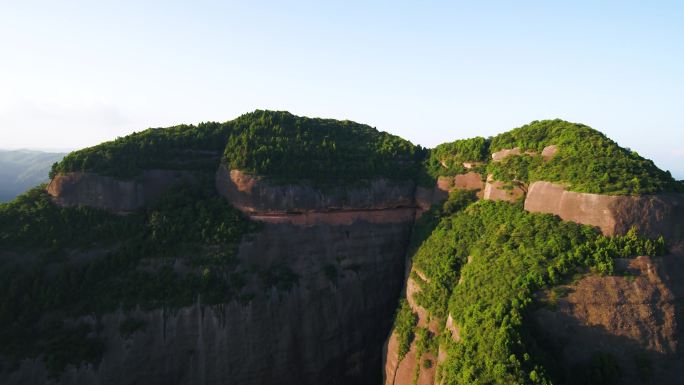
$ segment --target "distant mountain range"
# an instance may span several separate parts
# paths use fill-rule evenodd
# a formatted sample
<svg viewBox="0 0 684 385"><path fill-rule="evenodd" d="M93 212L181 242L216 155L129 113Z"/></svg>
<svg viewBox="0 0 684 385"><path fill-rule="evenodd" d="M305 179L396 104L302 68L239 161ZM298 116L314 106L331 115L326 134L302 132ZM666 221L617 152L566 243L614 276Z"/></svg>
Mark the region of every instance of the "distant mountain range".
<svg viewBox="0 0 684 385"><path fill-rule="evenodd" d="M48 173L52 164L59 161L64 157L65 153L55 153L30 150L0 150L0 202L6 202L11 200L18 195L32 187L48 181Z"/></svg>

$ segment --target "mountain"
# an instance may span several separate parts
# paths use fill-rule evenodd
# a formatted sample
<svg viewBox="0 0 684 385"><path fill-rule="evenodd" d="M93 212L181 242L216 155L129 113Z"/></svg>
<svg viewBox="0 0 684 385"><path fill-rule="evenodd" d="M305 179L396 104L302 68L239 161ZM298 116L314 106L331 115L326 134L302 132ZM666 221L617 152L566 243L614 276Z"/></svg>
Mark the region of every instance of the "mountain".
<svg viewBox="0 0 684 385"><path fill-rule="evenodd" d="M494 137L461 140L426 149L398 137L355 122L301 117L284 112L258 110L228 122L150 129L69 154L50 170L50 184L27 191L11 203L0 205L0 382L10 384L38 383L75 384L380 384L486 384L535 383L543 384L678 383L683 358L678 348L684 271L684 197L682 185L652 163L587 126L558 120L537 121Z"/></svg>
<svg viewBox="0 0 684 385"><path fill-rule="evenodd" d="M60 153L52 153L29 150L0 150L0 202L7 202L28 189L39 184L49 181L48 173L53 163L58 162L66 154Z"/></svg>

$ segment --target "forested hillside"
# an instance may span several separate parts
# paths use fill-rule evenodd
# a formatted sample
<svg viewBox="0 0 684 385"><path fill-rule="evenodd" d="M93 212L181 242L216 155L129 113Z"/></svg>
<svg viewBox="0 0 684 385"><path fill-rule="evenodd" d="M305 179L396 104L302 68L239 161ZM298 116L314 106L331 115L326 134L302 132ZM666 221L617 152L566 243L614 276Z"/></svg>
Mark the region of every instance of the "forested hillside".
<svg viewBox="0 0 684 385"><path fill-rule="evenodd" d="M427 281L415 274L410 277L422 287L415 300L433 316L443 320L450 316L459 327L459 342L454 341L447 333L440 340L449 355L441 373L447 384L472 384L551 383L553 379L545 368L545 359L526 329L525 316L532 307L543 305L535 295L537 291L570 281L575 277L590 273L609 275L613 273L614 259L644 255L661 255L666 252L665 242L663 238L653 240L641 238L634 232L618 237L604 237L591 227L561 221L552 215L527 213L520 206L502 202L480 201L450 215L449 204L445 204L446 210L432 212L433 217L441 218L412 258L415 268L423 273ZM404 335L429 335L429 332L415 328ZM576 376L590 376L594 368L587 367ZM429 220L421 225L431 228Z"/></svg>
<svg viewBox="0 0 684 385"><path fill-rule="evenodd" d="M415 179L421 171L420 164L424 156L424 149L398 137L384 132L380 132L369 126L349 121L340 121L325 119L298 117L286 112L257 111L242 116L232 122L235 134L231 136L225 150L226 161L233 168L286 180L311 179L318 181L333 181L340 182L377 177L385 177L393 179Z"/></svg>
<svg viewBox="0 0 684 385"><path fill-rule="evenodd" d="M429 150L357 122L301 117L285 112L256 110L230 121L150 129L74 152L53 165L51 173L60 188L35 187L0 208L0 375L12 372L30 358L42 362L55 380L72 368L86 367L104 377L113 372L96 372L108 345L145 331L145 322L128 314L163 310L158 329L166 333L166 313L201 305L201 317L180 314L178 322L191 331L189 348L192 366L210 356L223 360L232 355L249 369L233 368L247 379L270 378L260 365L267 360L280 364L284 374L294 366L302 374L312 374L298 353L328 352L331 362L317 362L340 379L355 371L354 360L344 355L381 351L380 341L392 320L393 303L398 303L394 325L401 361L413 346L420 352L442 353L438 373L443 384L585 383L595 376L614 381L606 360L594 365L579 365L571 378L564 378L535 338L527 317L537 307L552 306L561 285L588 275L603 277L615 274L616 258L664 255L672 242L662 237L645 238L635 229L609 238L598 228L562 220L559 216L524 211L522 201L491 201L479 191L454 188L455 176L469 172L476 185L493 189L492 180L504 181L502 190L543 180L563 184L567 190L630 197L610 197L647 203L637 207L647 215L657 202L660 212L677 213L683 200L650 200L656 193L684 191L670 174L588 126L557 120L537 121L496 136L458 140ZM283 328L284 337L249 351L232 352L222 339L204 350L206 341L193 333L224 328L229 303L232 320L248 319L268 329L281 320L268 318L286 308L299 312L284 321L300 335ZM128 210L97 210L107 188L115 190L115 198L143 203ZM406 256L410 257L417 294L397 301ZM419 321L407 299L415 300L444 333L417 326ZM103 339L101 318L119 312L124 315L114 333ZM370 338L352 327L380 337L368 350L342 350ZM237 333L260 337L265 331L242 322ZM146 358L160 369L168 365L164 354ZM306 206L294 185L321 204ZM231 188L242 200L219 194L222 188ZM138 363L122 352L121 362L138 367ZM316 313L334 314L322 325ZM203 318L205 309L215 310L216 318ZM402 181L400 190L383 179ZM165 333L157 346L162 352L167 340ZM505 157L491 155L517 148ZM384 285L396 290L377 290Z"/></svg>

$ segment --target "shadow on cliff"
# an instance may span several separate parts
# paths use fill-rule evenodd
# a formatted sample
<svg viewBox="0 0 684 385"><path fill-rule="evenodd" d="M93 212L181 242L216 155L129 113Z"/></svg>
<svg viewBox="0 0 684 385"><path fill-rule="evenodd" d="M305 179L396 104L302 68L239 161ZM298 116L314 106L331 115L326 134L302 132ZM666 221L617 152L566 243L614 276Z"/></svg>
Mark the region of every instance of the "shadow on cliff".
<svg viewBox="0 0 684 385"><path fill-rule="evenodd" d="M600 324L590 324L580 318L587 315L547 308L538 308L527 315L529 327L526 331L526 342L534 356L547 370L554 384L568 385L653 384L681 384L681 369L684 365L684 356L678 343L678 338L684 331L681 320L684 315L684 300L679 298L668 303L674 307L674 314L666 314L659 304L640 304L636 306L648 305L648 309L631 309L630 304L618 305L616 309L605 309L613 327L613 331ZM621 312L638 312L641 317L644 311L659 328L659 333L651 334L646 325L629 323L629 316L619 316Z"/></svg>

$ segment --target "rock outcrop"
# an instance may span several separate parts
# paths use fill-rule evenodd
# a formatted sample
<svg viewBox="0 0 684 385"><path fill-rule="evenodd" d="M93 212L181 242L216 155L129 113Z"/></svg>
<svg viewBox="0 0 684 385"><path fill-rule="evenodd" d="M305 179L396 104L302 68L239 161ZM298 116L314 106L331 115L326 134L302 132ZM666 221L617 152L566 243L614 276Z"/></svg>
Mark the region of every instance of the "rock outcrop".
<svg viewBox="0 0 684 385"><path fill-rule="evenodd" d="M555 145L551 145L544 147L541 153L541 155L544 161L547 161L554 157L558 150L558 147Z"/></svg>
<svg viewBox="0 0 684 385"><path fill-rule="evenodd" d="M521 149L518 147L511 149L503 149L499 151L492 153L491 157L493 161L497 162L502 160L509 156L520 155L522 154Z"/></svg>
<svg viewBox="0 0 684 385"><path fill-rule="evenodd" d="M417 341L414 339L411 344L409 350L404 357L399 358L399 345L396 332L392 331L388 340L385 351L384 380L384 385L409 385L413 383L413 379L417 377L417 383L423 385L433 384L435 381L437 359L434 353L430 352L418 352ZM412 311L416 314L418 319L417 327L425 328L434 334L439 334L441 328L440 323L435 317L431 318L426 310L417 304L413 296L420 291L420 287L410 275L407 278L405 288L405 297ZM416 273L419 279L425 279L418 270L412 269L411 271ZM422 363L426 360L432 363L429 367L425 367Z"/></svg>
<svg viewBox="0 0 684 385"><path fill-rule="evenodd" d="M114 212L129 212L148 205L172 187L181 184L195 182L194 174L187 171L163 170L146 170L134 179L118 179L113 177L84 172L73 172L56 175L47 186L47 190L56 204L67 206L83 205L102 209Z"/></svg>
<svg viewBox="0 0 684 385"><path fill-rule="evenodd" d="M681 382L681 370L684 360L679 343L679 338L684 330L682 301L684 297L684 268L680 255L659 258L641 257L630 260L622 260L618 265L620 276L601 277L597 276L588 276L567 288L567 297L558 299L554 309L538 309L533 316L537 341L551 358L553 373L560 383L588 383L588 376L608 363L617 365L619 374L614 383L627 384L673 384Z"/></svg>
<svg viewBox="0 0 684 385"><path fill-rule="evenodd" d="M526 197L524 206L527 211L555 214L566 220L599 227L605 235L625 234L632 226L636 226L640 233L654 237L662 235L671 243L677 243L684 240L684 194L664 194L637 196L616 196L582 193L567 191L563 185L539 181L531 184Z"/></svg>
<svg viewBox="0 0 684 385"><path fill-rule="evenodd" d="M414 193L416 185L410 181L402 182L378 179L360 183L356 185L319 188L305 181L287 184L281 183L274 183L259 176L252 175L238 170L229 170L221 165L216 175L216 190L237 208L249 215L258 214L289 214L368 210L378 210L415 207Z"/></svg>
<svg viewBox="0 0 684 385"><path fill-rule="evenodd" d="M491 174L488 175L483 194L483 199L490 200L501 200L510 202L514 202L525 196L525 191L521 188L502 181L494 180Z"/></svg>

